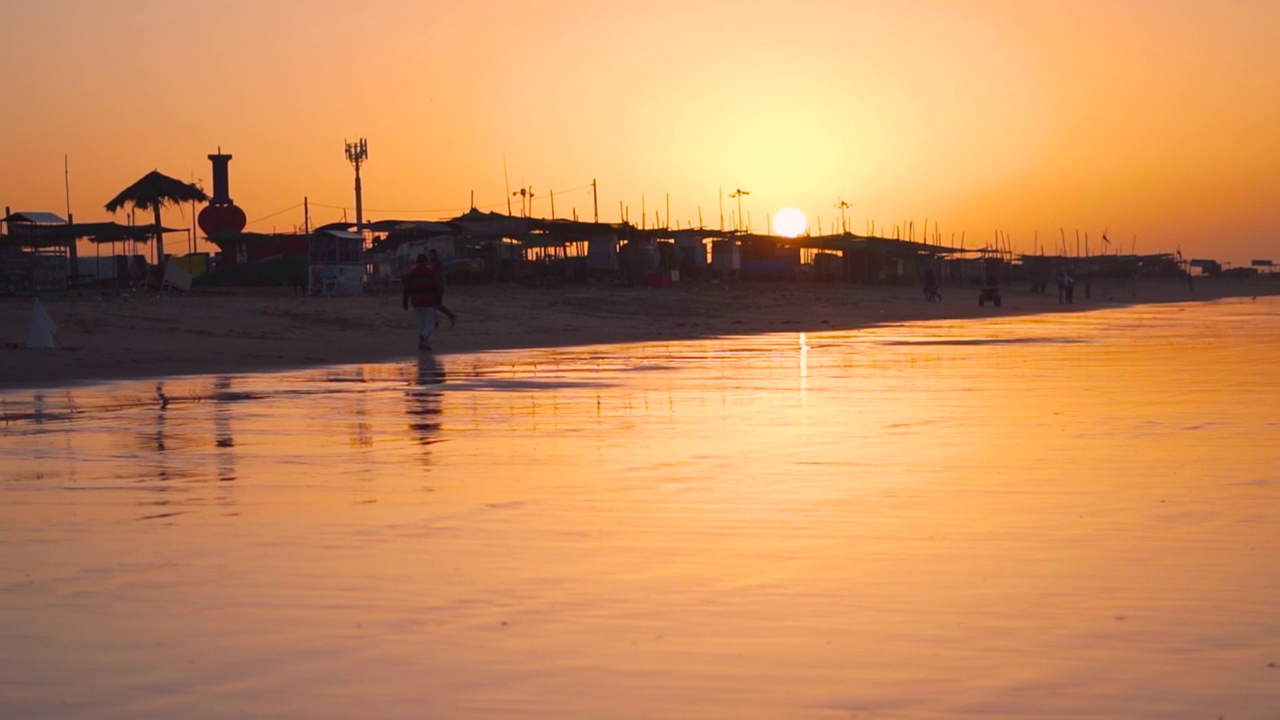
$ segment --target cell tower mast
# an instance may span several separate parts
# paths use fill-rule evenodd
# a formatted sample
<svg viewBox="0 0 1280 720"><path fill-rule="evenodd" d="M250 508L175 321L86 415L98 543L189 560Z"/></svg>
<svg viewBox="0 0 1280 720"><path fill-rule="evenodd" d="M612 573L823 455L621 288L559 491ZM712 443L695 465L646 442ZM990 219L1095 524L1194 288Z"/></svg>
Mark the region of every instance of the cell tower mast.
<svg viewBox="0 0 1280 720"><path fill-rule="evenodd" d="M360 173L361 165L368 159L367 143L366 139L362 138L355 142L345 142L345 152L348 160L354 168L355 174L354 188L355 192L355 207L357 232L362 232L363 228L362 199L362 189Z"/></svg>

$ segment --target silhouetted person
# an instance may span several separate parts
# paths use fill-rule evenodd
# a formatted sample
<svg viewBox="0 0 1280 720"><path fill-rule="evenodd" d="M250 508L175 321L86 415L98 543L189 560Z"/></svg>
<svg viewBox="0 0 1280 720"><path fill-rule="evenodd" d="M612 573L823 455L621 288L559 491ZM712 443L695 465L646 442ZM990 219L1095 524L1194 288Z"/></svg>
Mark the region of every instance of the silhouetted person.
<svg viewBox="0 0 1280 720"><path fill-rule="evenodd" d="M444 313L448 317L451 327L456 326L456 315L447 308L443 303L443 295L445 283L445 276L443 263L435 249L431 249L428 253L429 261L439 283L440 293L440 301L437 307L439 311Z"/></svg>
<svg viewBox="0 0 1280 720"><path fill-rule="evenodd" d="M1073 304L1074 288L1074 277L1068 273L1064 273L1064 284L1066 303Z"/></svg>
<svg viewBox="0 0 1280 720"><path fill-rule="evenodd" d="M418 254L415 266L402 277L402 306L406 311L412 305L417 316L419 336L418 350L431 350L430 339L438 324L436 311L440 303L440 281L430 266L427 254Z"/></svg>
<svg viewBox="0 0 1280 720"><path fill-rule="evenodd" d="M941 296L938 291L938 282L932 267L925 267L923 292L927 301L942 300Z"/></svg>

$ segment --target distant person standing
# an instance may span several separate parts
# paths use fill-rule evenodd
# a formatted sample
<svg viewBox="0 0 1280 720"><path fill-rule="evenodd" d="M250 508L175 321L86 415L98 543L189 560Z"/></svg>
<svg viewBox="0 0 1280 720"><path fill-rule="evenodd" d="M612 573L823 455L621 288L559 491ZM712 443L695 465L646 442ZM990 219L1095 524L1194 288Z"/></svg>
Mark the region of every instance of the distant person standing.
<svg viewBox="0 0 1280 720"><path fill-rule="evenodd" d="M1058 293L1058 302L1061 304L1065 302L1066 297L1067 275L1065 270L1060 270L1057 277Z"/></svg>
<svg viewBox="0 0 1280 720"><path fill-rule="evenodd" d="M438 324L438 320L436 310L440 303L441 295L441 288L438 277L430 265L427 254L419 254L414 267L402 277L402 306L407 311L411 304L417 317L419 328L418 350L431 350L430 339Z"/></svg>
<svg viewBox="0 0 1280 720"><path fill-rule="evenodd" d="M935 273L931 267L926 267L924 271L924 283L923 290L926 301L941 301L942 298L938 290L939 286Z"/></svg>
<svg viewBox="0 0 1280 720"><path fill-rule="evenodd" d="M433 271L436 275L439 285L440 297L440 301L437 307L439 311L444 313L449 319L450 327L456 326L456 315L447 308L443 303L444 280L445 276L443 263L439 257L438 253L435 249L431 249L428 253L429 261Z"/></svg>
<svg viewBox="0 0 1280 720"><path fill-rule="evenodd" d="M1073 304L1074 288L1074 277L1069 273L1064 273L1064 284L1066 303Z"/></svg>

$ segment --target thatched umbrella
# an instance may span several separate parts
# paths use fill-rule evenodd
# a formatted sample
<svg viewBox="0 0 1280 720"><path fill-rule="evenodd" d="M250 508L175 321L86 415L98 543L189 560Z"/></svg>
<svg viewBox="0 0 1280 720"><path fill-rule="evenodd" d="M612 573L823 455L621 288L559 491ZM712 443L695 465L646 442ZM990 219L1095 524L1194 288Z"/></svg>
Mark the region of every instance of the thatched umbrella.
<svg viewBox="0 0 1280 720"><path fill-rule="evenodd" d="M209 199L202 189L193 184L186 183L153 170L125 189L104 206L107 211L114 213L126 205L131 205L137 209L154 211L154 218L157 259L157 263L163 263L165 258L162 235L164 230L161 224L161 207L166 204L177 204L191 202L204 202Z"/></svg>

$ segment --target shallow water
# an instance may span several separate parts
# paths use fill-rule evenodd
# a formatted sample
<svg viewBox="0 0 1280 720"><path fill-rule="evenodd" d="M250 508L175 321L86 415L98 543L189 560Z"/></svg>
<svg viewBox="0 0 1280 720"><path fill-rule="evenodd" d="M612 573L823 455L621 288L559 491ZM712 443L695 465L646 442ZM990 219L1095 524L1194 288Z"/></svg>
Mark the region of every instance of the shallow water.
<svg viewBox="0 0 1280 720"><path fill-rule="evenodd" d="M1257 300L957 323L922 323L852 332L451 356L416 363L338 367L297 373L163 379L0 395L0 717L513 718L1261 718L1280 714L1280 377L1280 302Z"/></svg>

